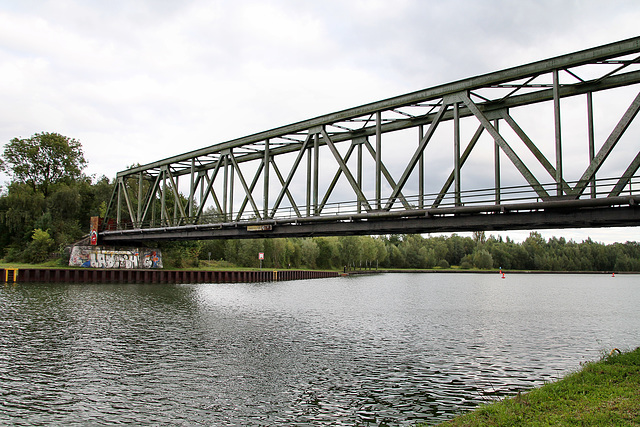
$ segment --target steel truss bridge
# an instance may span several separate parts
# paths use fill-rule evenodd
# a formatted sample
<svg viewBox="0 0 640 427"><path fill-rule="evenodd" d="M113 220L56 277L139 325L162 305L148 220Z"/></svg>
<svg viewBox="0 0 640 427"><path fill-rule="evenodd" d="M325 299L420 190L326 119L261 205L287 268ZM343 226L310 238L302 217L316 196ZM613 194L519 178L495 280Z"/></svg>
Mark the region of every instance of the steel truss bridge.
<svg viewBox="0 0 640 427"><path fill-rule="evenodd" d="M103 243L122 243L145 240L163 240L380 234L585 227L615 227L640 225L639 171L640 161L640 124L633 122L640 108L640 37L638 37L529 64L461 80L317 117L211 146L119 172L100 235Z"/></svg>

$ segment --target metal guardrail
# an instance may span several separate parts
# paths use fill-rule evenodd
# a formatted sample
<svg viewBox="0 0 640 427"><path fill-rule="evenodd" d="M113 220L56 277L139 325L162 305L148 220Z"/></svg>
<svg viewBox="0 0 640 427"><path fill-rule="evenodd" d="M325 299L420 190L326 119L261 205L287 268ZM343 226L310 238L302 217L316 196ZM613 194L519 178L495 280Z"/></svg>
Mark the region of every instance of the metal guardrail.
<svg viewBox="0 0 640 427"><path fill-rule="evenodd" d="M440 195L435 193L426 195L422 199L418 196L405 196L409 209L399 204L389 210L375 210L365 211L362 207L362 201L348 201L327 204L320 215L299 216L293 207L281 207L273 218L263 219L247 214L233 218L220 214L202 215L198 218L185 217L176 222L148 221L136 227L132 222L123 222L119 228L105 230L103 233L131 230L170 229L185 227L203 227L216 228L251 225L350 220L363 220L368 218L432 216L513 211L533 211L552 208L589 207L633 204L639 196L636 187L640 189L640 176L635 176L629 182L624 195L613 197L608 196L618 181L618 177L595 180L597 191L592 194L584 194L578 199L567 196L553 197L548 201L542 201L536 192L527 185L507 187L500 189L500 201L496 203L494 188L461 191L462 203L456 205L454 196L450 195L441 199L437 207L432 207ZM541 184L549 193L556 188L556 183Z"/></svg>

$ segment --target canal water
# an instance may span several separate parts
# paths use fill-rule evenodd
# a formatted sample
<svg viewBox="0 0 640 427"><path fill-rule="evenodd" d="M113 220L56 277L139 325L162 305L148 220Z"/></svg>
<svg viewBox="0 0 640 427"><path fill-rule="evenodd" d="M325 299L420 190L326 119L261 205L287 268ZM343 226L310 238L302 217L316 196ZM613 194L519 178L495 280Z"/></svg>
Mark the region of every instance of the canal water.
<svg viewBox="0 0 640 427"><path fill-rule="evenodd" d="M503 279L497 274L388 274L288 282L189 285L17 284L0 285L0 425L204 425L209 426L412 425L417 422L438 423L482 404L554 380L616 348L633 349L640 345L640 276L509 274Z"/></svg>

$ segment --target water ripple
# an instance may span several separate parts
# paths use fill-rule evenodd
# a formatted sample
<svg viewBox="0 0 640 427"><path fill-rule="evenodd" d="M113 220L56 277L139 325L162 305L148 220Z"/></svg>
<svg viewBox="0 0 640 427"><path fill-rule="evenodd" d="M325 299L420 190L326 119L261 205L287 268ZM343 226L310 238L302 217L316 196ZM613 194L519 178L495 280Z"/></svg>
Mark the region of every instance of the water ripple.
<svg viewBox="0 0 640 427"><path fill-rule="evenodd" d="M635 276L617 277L614 283L599 276L564 276L560 286L555 276L510 276L508 283L486 275L412 275L408 274L261 284L147 285L5 285L0 291L0 425L215 425L219 426L324 425L413 425L416 421L439 422L479 405L555 379L611 347L636 347L640 318L634 303L640 295ZM610 307L615 305L617 315L611 315Z"/></svg>

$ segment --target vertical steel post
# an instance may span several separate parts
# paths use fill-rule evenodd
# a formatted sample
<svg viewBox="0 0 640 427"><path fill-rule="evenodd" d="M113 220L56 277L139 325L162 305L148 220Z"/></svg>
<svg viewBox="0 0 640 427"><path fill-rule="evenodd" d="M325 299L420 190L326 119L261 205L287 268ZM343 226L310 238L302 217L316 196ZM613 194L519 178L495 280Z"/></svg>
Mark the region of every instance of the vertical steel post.
<svg viewBox="0 0 640 427"><path fill-rule="evenodd" d="M454 131L454 162L455 202L455 206L461 206L461 194L460 171L460 126L459 103L457 102L453 104L454 110L454 121L453 125Z"/></svg>
<svg viewBox="0 0 640 427"><path fill-rule="evenodd" d="M155 186L154 184L154 188L152 196L153 199L151 203L152 211L151 226L154 227L156 226L156 211L157 199Z"/></svg>
<svg viewBox="0 0 640 427"><path fill-rule="evenodd" d="M592 162L595 156L595 133L594 129L593 108L593 101L592 92L588 92L587 95L588 134L589 165ZM591 198L596 198L596 174L594 173L591 181L590 190Z"/></svg>
<svg viewBox="0 0 640 427"><path fill-rule="evenodd" d="M229 174L230 174L229 189L229 220L233 220L234 204L234 196L235 174L235 169L231 164ZM230 156L233 156L232 147L229 151L229 156L227 157L230 161Z"/></svg>
<svg viewBox="0 0 640 427"><path fill-rule="evenodd" d="M376 185L375 189L376 193L376 205L378 210L382 210L381 195L381 166L382 162L381 157L381 147L382 149L381 138L382 133L381 130L381 113L379 110L376 114L376 159L375 157L376 165L376 170L375 175Z"/></svg>
<svg viewBox="0 0 640 427"><path fill-rule="evenodd" d="M421 151L419 159L418 184L419 198L418 205L420 209L424 209L424 151ZM419 125L418 127L419 137L418 142L419 146L424 134L424 129L423 125Z"/></svg>
<svg viewBox="0 0 640 427"><path fill-rule="evenodd" d="M139 179L138 186L139 184L138 193L138 208L136 221L137 223L137 227L142 227L142 199L143 193L142 195L143 179L143 172L139 172Z"/></svg>
<svg viewBox="0 0 640 427"><path fill-rule="evenodd" d="M165 217L166 207L166 201L165 197L166 193L166 167L162 169L163 179L162 186L161 203L160 222L162 226L168 225L167 224L168 219Z"/></svg>
<svg viewBox="0 0 640 427"><path fill-rule="evenodd" d="M188 201L189 204L188 209L189 222L193 221L192 220L193 214L193 210L195 198L195 158L192 158L191 162L190 177L191 177L190 184L190 195Z"/></svg>
<svg viewBox="0 0 640 427"><path fill-rule="evenodd" d="M501 187L500 164L500 147L497 140L494 140L494 177L495 199L495 204L498 205L501 203ZM498 133L499 131L499 121L497 118L494 122L494 127Z"/></svg>
<svg viewBox="0 0 640 427"><path fill-rule="evenodd" d="M223 185L223 217L224 221L227 221L228 209L228 197L229 193L228 189L229 183L229 167L228 154L224 154L224 163L223 168L224 166Z"/></svg>
<svg viewBox="0 0 640 427"><path fill-rule="evenodd" d="M120 228L121 224L121 200L122 182L122 178L118 179L116 185L118 186L117 197L117 219L116 217L117 228Z"/></svg>
<svg viewBox="0 0 640 427"><path fill-rule="evenodd" d="M264 162L264 171L263 204L263 218L268 218L268 214L269 210L268 206L269 194L269 181L270 159L270 143L269 139L265 139Z"/></svg>
<svg viewBox="0 0 640 427"><path fill-rule="evenodd" d="M357 183L358 187L362 190L363 180L363 174L362 165L363 157L362 152L363 144L361 140L357 144ZM358 200L357 205L357 213L361 213L362 209L362 201ZM354 143L354 141L351 142Z"/></svg>
<svg viewBox="0 0 640 427"><path fill-rule="evenodd" d="M314 216L319 214L318 210L319 210L318 200L319 196L319 134L316 133L314 137L314 143L313 150L314 154L313 177L313 212Z"/></svg>
<svg viewBox="0 0 640 427"><path fill-rule="evenodd" d="M556 177L557 195L560 196L563 194L562 183L563 178L562 159L562 148L561 125L560 107L559 84L559 74L557 69L553 71L553 98L554 110L555 132L556 163Z"/></svg>
<svg viewBox="0 0 640 427"><path fill-rule="evenodd" d="M312 146L309 146L306 151L307 151L307 174L306 197L306 215L307 217L311 216L311 202L312 172Z"/></svg>
<svg viewBox="0 0 640 427"><path fill-rule="evenodd" d="M173 192L174 202L173 223L174 226L178 225L178 205L179 201L178 198L178 194L179 176L174 177L175 181L176 188L174 188Z"/></svg>
<svg viewBox="0 0 640 427"><path fill-rule="evenodd" d="M204 203L205 198L204 194L206 183L205 177L206 173L205 171L201 171L200 173L199 171L200 190L200 194L199 203L200 205Z"/></svg>

